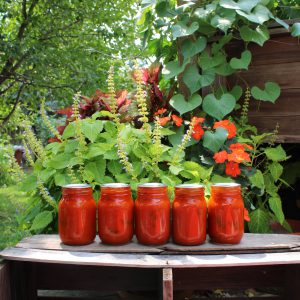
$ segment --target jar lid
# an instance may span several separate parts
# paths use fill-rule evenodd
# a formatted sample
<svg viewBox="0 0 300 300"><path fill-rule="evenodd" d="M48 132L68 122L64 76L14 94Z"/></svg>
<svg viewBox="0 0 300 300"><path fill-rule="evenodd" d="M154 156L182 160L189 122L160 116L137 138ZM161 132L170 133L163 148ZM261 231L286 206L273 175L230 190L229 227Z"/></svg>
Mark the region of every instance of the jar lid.
<svg viewBox="0 0 300 300"><path fill-rule="evenodd" d="M88 188L92 187L90 185L81 183L79 184L69 184L62 186L62 188L75 189Z"/></svg>
<svg viewBox="0 0 300 300"><path fill-rule="evenodd" d="M211 186L220 187L226 187L224 188L229 187L227 188L232 187L240 187L241 185L237 183L231 182L227 183L216 183L211 185Z"/></svg>
<svg viewBox="0 0 300 300"><path fill-rule="evenodd" d="M103 184L102 183L101 188L122 188L129 187L129 184L121 183L105 183L107 184Z"/></svg>
<svg viewBox="0 0 300 300"><path fill-rule="evenodd" d="M145 188L155 188L162 187L166 187L166 185L162 183L141 183L143 184L138 184L138 187Z"/></svg>
<svg viewBox="0 0 300 300"><path fill-rule="evenodd" d="M186 189L192 188L190 189L195 188L204 188L204 185L198 184L178 184L180 185L176 185L175 188L188 188Z"/></svg>

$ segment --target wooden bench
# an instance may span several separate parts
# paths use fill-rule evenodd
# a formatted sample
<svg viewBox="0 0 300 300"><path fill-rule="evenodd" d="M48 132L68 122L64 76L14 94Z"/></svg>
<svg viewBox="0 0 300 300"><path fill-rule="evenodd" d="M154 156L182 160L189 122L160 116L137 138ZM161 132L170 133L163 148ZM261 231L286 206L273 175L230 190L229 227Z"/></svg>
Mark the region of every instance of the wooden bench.
<svg viewBox="0 0 300 300"><path fill-rule="evenodd" d="M11 285L11 300L17 300L50 299L38 297L37 290L74 290L111 291L115 290L126 291L157 291L153 299L172 300L174 292L187 289L196 290L206 290L218 288L238 289L275 287L283 289L283 295L279 297L272 297L266 299L274 299L300 300L300 293L298 287L300 280L300 237L291 235L265 235L245 234L241 244L233 246L215 245L208 242L201 246L187 247L180 246L169 243L160 247L147 247L133 242L127 245L117 247L104 245L97 240L92 244L86 246L76 247L61 245L58 235L39 235L24 239L16 247L7 249L0 253L6 261L4 283L9 275ZM2 296L1 300L10 300L8 292L6 297ZM0 272L0 283L3 283L3 274Z"/></svg>

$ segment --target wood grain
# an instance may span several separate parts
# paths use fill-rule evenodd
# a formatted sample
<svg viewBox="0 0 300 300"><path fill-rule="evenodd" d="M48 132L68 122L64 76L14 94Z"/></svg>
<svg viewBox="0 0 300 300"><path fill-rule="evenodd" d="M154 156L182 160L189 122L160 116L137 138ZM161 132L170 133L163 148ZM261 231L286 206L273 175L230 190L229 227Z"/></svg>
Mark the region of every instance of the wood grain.
<svg viewBox="0 0 300 300"><path fill-rule="evenodd" d="M173 300L173 276L172 269L170 268L165 268L161 270L162 274L161 278L162 286L162 295L161 299L164 300Z"/></svg>

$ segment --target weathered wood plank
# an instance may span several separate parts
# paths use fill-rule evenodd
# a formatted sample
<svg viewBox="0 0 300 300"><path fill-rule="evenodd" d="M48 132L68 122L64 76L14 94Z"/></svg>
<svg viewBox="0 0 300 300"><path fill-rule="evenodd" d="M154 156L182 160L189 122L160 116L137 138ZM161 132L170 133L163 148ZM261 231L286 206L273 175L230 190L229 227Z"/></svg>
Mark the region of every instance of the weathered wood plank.
<svg viewBox="0 0 300 300"><path fill-rule="evenodd" d="M237 266L225 268L205 268L181 269L173 268L173 280L174 290L183 290L188 289L203 290L220 288L223 289L245 289L253 287L257 288L276 287L283 287L284 283L281 275L285 273L286 266L271 266L250 266L246 269L242 267L237 267Z"/></svg>
<svg viewBox="0 0 300 300"><path fill-rule="evenodd" d="M7 263L3 263L5 264L0 264L0 299L6 300L10 300L11 299L10 286L10 279L9 264Z"/></svg>
<svg viewBox="0 0 300 300"><path fill-rule="evenodd" d="M126 290L132 290L139 291L148 290L150 291L158 289L158 277L159 269L153 269L149 268L145 269L141 268L103 267L76 265L50 264L39 263L36 268L37 280L37 288L40 290L83 290L103 291Z"/></svg>
<svg viewBox="0 0 300 300"><path fill-rule="evenodd" d="M173 300L173 276L172 269L170 268L165 268L161 270L161 299L164 300Z"/></svg>
<svg viewBox="0 0 300 300"><path fill-rule="evenodd" d="M67 264L124 267L149 268L178 267L178 268L217 267L240 266L263 265L273 265L300 264L300 257L299 252L269 253L228 255L224 253L223 255L167 255L133 254L118 254L96 253L90 253L65 251L45 250L14 248L9 248L0 253L5 259L17 261L25 261Z"/></svg>
<svg viewBox="0 0 300 300"><path fill-rule="evenodd" d="M152 253L159 254L172 253L195 254L208 254L239 253L268 252L285 252L300 247L300 237L294 235L272 234L250 234L246 233L240 244L234 245L221 245L210 243L207 238L207 242L202 245L196 246L182 246L171 243L156 247L158 248L144 246L139 244L135 241L126 245L118 246L110 246L101 244L97 239L93 244L82 246L66 246L61 243L58 235L37 235L23 239L16 247L28 249L34 249L55 250L83 252L100 253Z"/></svg>

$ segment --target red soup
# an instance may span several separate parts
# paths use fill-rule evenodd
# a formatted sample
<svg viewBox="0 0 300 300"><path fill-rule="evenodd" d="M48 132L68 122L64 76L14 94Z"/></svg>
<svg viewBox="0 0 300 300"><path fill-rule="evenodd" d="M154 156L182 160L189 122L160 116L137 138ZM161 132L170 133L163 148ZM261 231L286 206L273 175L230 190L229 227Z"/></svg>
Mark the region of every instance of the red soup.
<svg viewBox="0 0 300 300"><path fill-rule="evenodd" d="M112 183L108 184L101 185L101 196L98 205L98 224L99 236L102 242L107 244L118 245L130 242L133 236L133 214L134 206L131 195L131 190L129 185L120 183Z"/></svg>
<svg viewBox="0 0 300 300"><path fill-rule="evenodd" d="M206 239L207 205L204 196L204 188L202 185L194 184L183 184L175 187L175 198L173 204L173 241L178 244L185 245L198 245L204 243Z"/></svg>
<svg viewBox="0 0 300 300"><path fill-rule="evenodd" d="M146 245L160 245L165 243L169 240L170 232L170 202L167 193L167 186L160 183L146 183L138 185L137 199L135 203L135 224L136 236L139 242Z"/></svg>
<svg viewBox="0 0 300 300"><path fill-rule="evenodd" d="M211 185L211 197L208 204L208 229L210 238L212 242L223 244L237 244L241 241L244 231L244 205L241 193L241 185L234 183L222 183L218 184Z"/></svg>
<svg viewBox="0 0 300 300"><path fill-rule="evenodd" d="M62 198L59 203L58 221L59 227L59 234L63 243L70 245L83 245L91 243L94 241L96 234L96 204L93 198L91 185L83 184L70 184L62 187Z"/></svg>

